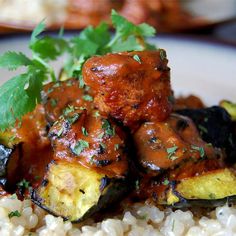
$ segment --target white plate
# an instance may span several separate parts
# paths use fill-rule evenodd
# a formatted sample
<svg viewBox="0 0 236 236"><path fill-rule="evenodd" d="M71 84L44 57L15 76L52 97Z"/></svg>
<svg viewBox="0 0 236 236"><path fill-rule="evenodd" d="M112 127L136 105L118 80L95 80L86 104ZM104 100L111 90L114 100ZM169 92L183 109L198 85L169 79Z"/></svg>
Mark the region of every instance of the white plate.
<svg viewBox="0 0 236 236"><path fill-rule="evenodd" d="M228 99L236 102L236 48L220 44L217 44L204 41L191 40L186 38L165 37L161 36L153 40L158 46L167 50L169 61L169 65L171 68L172 86L176 94L182 94L184 95L192 93L198 95L209 105L217 104L222 99ZM21 37L15 38L13 38L0 40L0 54L1 54L8 50L12 50L25 52L26 54L30 54L28 47L28 37ZM1 69L0 72L0 84L7 80L13 74L9 72ZM58 71L60 67L59 62L54 64Z"/></svg>

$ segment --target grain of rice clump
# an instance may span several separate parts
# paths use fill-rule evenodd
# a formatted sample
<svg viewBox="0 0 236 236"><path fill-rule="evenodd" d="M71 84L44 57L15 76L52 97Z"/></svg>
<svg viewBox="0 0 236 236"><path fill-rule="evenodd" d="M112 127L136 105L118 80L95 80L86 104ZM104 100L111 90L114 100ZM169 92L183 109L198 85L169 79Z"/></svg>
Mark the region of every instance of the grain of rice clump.
<svg viewBox="0 0 236 236"><path fill-rule="evenodd" d="M15 195L0 198L0 236L33 236L37 235L42 236L125 236L206 236L236 236L236 208L227 206L219 207L212 212L210 218L204 216L196 220L191 211L185 211L179 210L173 211L169 209L162 211L156 207L143 204L136 204L131 209L127 209L122 215L115 218L106 219L101 222L81 226L73 225L69 222L63 222L62 218L47 214L41 209L33 204L28 200L21 201L17 199Z"/></svg>

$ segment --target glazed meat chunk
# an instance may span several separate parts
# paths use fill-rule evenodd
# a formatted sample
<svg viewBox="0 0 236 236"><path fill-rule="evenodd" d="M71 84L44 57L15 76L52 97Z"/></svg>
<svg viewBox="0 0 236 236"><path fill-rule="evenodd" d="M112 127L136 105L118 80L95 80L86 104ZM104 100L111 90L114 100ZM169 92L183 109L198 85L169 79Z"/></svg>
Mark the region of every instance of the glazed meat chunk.
<svg viewBox="0 0 236 236"><path fill-rule="evenodd" d="M65 108L69 106L81 107L82 109L85 108L89 110L93 107L92 99L93 101L93 99L90 93L90 92L85 89L80 87L79 82L77 79L72 78L65 81L62 81L52 82L44 86L43 94L42 95L43 99L43 103L45 110L47 121L51 124L53 124L63 113Z"/></svg>
<svg viewBox="0 0 236 236"><path fill-rule="evenodd" d="M164 50L160 49L155 51L132 52L128 52L113 54L108 54L104 56L97 56L93 57L86 62L83 68L83 77L86 84L92 88L95 94L95 104L101 112L107 113L118 120L123 122L123 124L133 129L140 123L145 120L151 121L155 120L160 121L165 120L169 115L171 111L172 105L169 98L172 94L170 83L170 70L167 64L168 61Z"/></svg>
<svg viewBox="0 0 236 236"><path fill-rule="evenodd" d="M199 161L199 159L210 158L216 159L222 155L221 151L213 148L213 147L202 140L192 120L184 116L178 115L173 113L165 122L146 122L134 133L134 141L137 149L139 162L146 170L155 175L160 174L163 170L172 169L181 163L189 161Z"/></svg>

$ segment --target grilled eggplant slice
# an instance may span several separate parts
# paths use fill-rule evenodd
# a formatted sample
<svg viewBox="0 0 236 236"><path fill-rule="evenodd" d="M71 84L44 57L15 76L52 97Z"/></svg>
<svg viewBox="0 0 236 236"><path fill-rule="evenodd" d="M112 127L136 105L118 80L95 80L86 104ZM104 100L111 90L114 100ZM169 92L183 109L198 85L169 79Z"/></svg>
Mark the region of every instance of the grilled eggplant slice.
<svg viewBox="0 0 236 236"><path fill-rule="evenodd" d="M46 127L47 123L45 119L45 115L43 107L39 104L34 111L24 116L21 123L16 125L15 127L4 132L0 133L0 161L1 159L0 166L1 171L0 175L2 186L6 191L11 192L15 190L17 186L17 183L24 179L32 184L37 182L40 177L44 175L46 165L52 160L52 150L50 142L47 136L47 132Z"/></svg>
<svg viewBox="0 0 236 236"><path fill-rule="evenodd" d="M56 122L54 123L49 132L49 136L51 140L54 152L55 159L64 160L72 162L77 162L84 166L90 167L95 168L93 167L99 168L102 173L105 173L110 176L125 177L127 176L129 169L125 141L125 133L111 120L106 116L99 114L97 110L93 110L90 114L87 110L81 110L74 107L69 107L67 113Z"/></svg>
<svg viewBox="0 0 236 236"><path fill-rule="evenodd" d="M73 163L62 161L55 161L50 164L47 173L43 181L41 186L34 190L31 195L34 202L41 207L55 215L60 216L73 222L79 222L84 220L104 208L115 202L122 197L127 190L127 184L124 178L111 178L101 173L96 169L87 168L77 163Z"/></svg>
<svg viewBox="0 0 236 236"><path fill-rule="evenodd" d="M232 120L235 121L236 121L236 103L233 103L229 101L225 100L224 100L220 102L220 106L224 108L230 115Z"/></svg>
<svg viewBox="0 0 236 236"><path fill-rule="evenodd" d="M195 205L206 206L215 206L223 204L224 202L235 201L236 199L236 175L234 171L228 168L213 170L198 176L187 178L177 182L170 182L170 188L167 192L167 205L171 205L176 207L191 206Z"/></svg>
<svg viewBox="0 0 236 236"><path fill-rule="evenodd" d="M0 184L5 190L9 191L13 191L16 186L16 184L19 180L19 175L16 175L19 166L20 160L20 156L21 144L18 145L13 148L9 148L5 146L0 144Z"/></svg>
<svg viewBox="0 0 236 236"><path fill-rule="evenodd" d="M236 154L236 137L234 133L233 123L230 116L226 110L222 108L217 106L207 108L203 109L185 109L176 111L177 113L188 117L192 119L196 126L199 131L202 138L205 142L210 143L215 147L222 148L224 149L227 155L227 161L234 163L236 160L235 158Z"/></svg>

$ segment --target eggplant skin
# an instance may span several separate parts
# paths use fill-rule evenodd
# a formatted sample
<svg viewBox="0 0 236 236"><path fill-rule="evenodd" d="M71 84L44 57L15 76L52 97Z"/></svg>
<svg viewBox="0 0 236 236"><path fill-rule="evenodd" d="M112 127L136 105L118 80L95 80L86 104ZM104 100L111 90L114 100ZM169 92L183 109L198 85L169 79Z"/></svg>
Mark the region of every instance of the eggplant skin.
<svg viewBox="0 0 236 236"><path fill-rule="evenodd" d="M5 191L10 192L14 192L20 179L20 175L17 175L19 166L21 149L21 144L19 144L13 147L14 148L9 148L1 144L0 145L0 184Z"/></svg>
<svg viewBox="0 0 236 236"><path fill-rule="evenodd" d="M189 178L184 179L177 182L170 182L169 189L166 193L166 204L177 208L193 206L211 207L216 206L222 205L226 202L236 202L236 175L233 170L228 168L218 169L219 170L210 171L199 176L196 176Z"/></svg>
<svg viewBox="0 0 236 236"><path fill-rule="evenodd" d="M8 160L10 157L13 151L13 149L5 147L5 146L0 144L0 177L4 177L6 174L6 172Z"/></svg>
<svg viewBox="0 0 236 236"><path fill-rule="evenodd" d="M54 161L49 165L48 170L41 185L37 188L32 190L31 194L31 198L33 202L50 213L56 216L60 216L75 223L80 222L94 215L94 214L116 202L126 193L128 189L126 180L122 178L110 178L104 174L100 173L95 169L89 169L77 163L71 163L63 161Z"/></svg>
<svg viewBox="0 0 236 236"><path fill-rule="evenodd" d="M227 157L227 162L234 163L236 160L235 158L236 154L236 135L233 131L233 123L231 117L227 111L223 108L218 106L212 106L212 107L200 109L187 109L177 110L176 113L186 116L192 119L196 126L202 138L205 142L210 143L215 147L222 148L226 151Z"/></svg>

